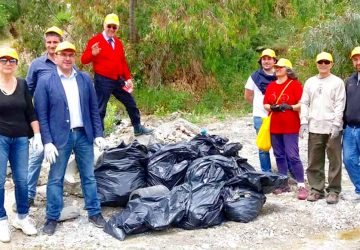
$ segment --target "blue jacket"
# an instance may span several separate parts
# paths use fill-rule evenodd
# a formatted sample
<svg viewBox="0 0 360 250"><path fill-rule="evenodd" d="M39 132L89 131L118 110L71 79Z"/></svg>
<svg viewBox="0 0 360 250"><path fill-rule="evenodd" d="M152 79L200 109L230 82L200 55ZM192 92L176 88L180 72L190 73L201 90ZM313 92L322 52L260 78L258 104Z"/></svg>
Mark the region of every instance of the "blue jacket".
<svg viewBox="0 0 360 250"><path fill-rule="evenodd" d="M56 70L53 70L49 76L50 77L41 77L38 81L34 96L34 100L36 111L40 125L40 129L42 140L44 144L53 143L58 149L64 147L68 140L70 132L70 115L67 101L64 89L60 78ZM82 116L85 131L89 142L93 143L95 137L103 137L103 133L101 123L95 91L90 76L77 70L76 80L77 82L79 91Z"/></svg>

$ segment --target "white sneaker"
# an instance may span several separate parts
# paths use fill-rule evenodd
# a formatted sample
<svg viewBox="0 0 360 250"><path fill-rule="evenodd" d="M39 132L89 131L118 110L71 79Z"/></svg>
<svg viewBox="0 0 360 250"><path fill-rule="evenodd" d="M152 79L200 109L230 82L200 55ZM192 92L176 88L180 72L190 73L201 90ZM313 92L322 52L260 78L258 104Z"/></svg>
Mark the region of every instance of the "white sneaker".
<svg viewBox="0 0 360 250"><path fill-rule="evenodd" d="M6 242L10 242L10 231L8 221L7 219L3 220L0 220L0 241L5 243Z"/></svg>
<svg viewBox="0 0 360 250"><path fill-rule="evenodd" d="M27 235L35 235L37 234L37 230L35 226L35 222L27 215L24 219L19 219L17 215L13 222L13 226L18 229L20 229Z"/></svg>
<svg viewBox="0 0 360 250"><path fill-rule="evenodd" d="M350 193L346 194L343 194L342 197L344 200L351 201L360 201L360 194L356 193Z"/></svg>

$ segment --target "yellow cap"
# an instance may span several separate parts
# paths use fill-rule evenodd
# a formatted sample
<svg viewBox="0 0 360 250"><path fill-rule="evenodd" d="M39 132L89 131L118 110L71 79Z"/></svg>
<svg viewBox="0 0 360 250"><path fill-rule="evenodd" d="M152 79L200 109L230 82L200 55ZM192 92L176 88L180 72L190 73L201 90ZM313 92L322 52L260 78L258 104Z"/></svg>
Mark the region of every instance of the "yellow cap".
<svg viewBox="0 0 360 250"><path fill-rule="evenodd" d="M274 58L276 58L276 54L274 50L270 49L266 49L264 50L263 50L260 57L267 56Z"/></svg>
<svg viewBox="0 0 360 250"><path fill-rule="evenodd" d="M274 65L280 67L285 67L291 69L292 69L292 62L291 64L290 60L284 58L280 58L276 64Z"/></svg>
<svg viewBox="0 0 360 250"><path fill-rule="evenodd" d="M118 26L119 26L119 19L117 15L113 13L112 13L110 14L109 14L105 17L104 22L104 24L114 24Z"/></svg>
<svg viewBox="0 0 360 250"><path fill-rule="evenodd" d="M3 48L0 48L0 57L5 57L5 56L13 58L17 60L19 60L19 58L18 54L15 49L7 47Z"/></svg>
<svg viewBox="0 0 360 250"><path fill-rule="evenodd" d="M71 43L67 41L66 41L59 43L55 50L55 53L68 49L71 50L73 50L75 53L76 51L75 45L74 45Z"/></svg>
<svg viewBox="0 0 360 250"><path fill-rule="evenodd" d="M322 52L318 54L316 58L316 62L318 62L322 60L326 60L332 62L333 62L333 58L331 54L326 52Z"/></svg>
<svg viewBox="0 0 360 250"><path fill-rule="evenodd" d="M61 29L55 26L53 26L49 28L45 31L45 35L48 33L52 32L57 34L61 36L62 37L64 33Z"/></svg>
<svg viewBox="0 0 360 250"><path fill-rule="evenodd" d="M356 47L352 50L351 54L350 59L355 55L360 55L360 47Z"/></svg>

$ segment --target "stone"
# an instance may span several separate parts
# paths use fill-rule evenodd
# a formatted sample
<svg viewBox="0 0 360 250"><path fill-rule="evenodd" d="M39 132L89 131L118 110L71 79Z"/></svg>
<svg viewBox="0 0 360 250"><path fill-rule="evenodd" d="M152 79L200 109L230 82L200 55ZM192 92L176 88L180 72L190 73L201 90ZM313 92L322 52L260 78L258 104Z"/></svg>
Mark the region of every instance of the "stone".
<svg viewBox="0 0 360 250"><path fill-rule="evenodd" d="M74 219L80 216L80 209L78 207L74 206L66 206L68 207L64 207L61 212L60 216L61 217L57 220L61 222L68 220Z"/></svg>

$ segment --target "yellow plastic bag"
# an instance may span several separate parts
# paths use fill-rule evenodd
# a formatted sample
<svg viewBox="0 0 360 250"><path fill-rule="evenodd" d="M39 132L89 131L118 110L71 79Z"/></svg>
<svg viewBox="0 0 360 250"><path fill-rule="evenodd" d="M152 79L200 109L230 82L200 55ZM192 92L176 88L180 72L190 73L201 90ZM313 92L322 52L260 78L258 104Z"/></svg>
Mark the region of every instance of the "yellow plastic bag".
<svg viewBox="0 0 360 250"><path fill-rule="evenodd" d="M273 114L271 114L267 117L263 118L261 127L257 135L256 142L257 145L260 150L265 151L269 151L271 147L270 125L271 121L271 115Z"/></svg>

